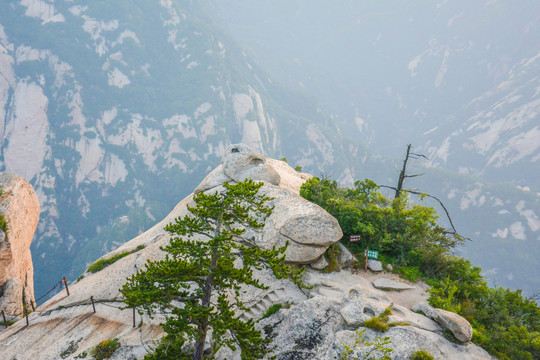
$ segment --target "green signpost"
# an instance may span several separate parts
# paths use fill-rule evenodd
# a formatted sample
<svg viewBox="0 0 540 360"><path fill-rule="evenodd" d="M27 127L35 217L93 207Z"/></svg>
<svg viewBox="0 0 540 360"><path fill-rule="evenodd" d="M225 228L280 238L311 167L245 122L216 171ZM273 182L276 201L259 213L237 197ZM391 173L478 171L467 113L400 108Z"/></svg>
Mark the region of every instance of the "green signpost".
<svg viewBox="0 0 540 360"><path fill-rule="evenodd" d="M378 259L378 251L371 250L367 250L367 257L373 259Z"/></svg>
<svg viewBox="0 0 540 360"><path fill-rule="evenodd" d="M367 268L368 258L374 259L378 259L378 251L372 250L365 249L365 270L367 273Z"/></svg>

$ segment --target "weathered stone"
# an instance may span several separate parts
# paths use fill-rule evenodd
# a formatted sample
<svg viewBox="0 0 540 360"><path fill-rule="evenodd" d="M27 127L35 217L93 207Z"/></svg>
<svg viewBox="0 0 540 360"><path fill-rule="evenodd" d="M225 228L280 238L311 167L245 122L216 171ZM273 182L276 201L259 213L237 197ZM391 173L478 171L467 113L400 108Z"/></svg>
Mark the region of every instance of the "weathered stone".
<svg viewBox="0 0 540 360"><path fill-rule="evenodd" d="M305 301L291 309L283 309L271 317L261 320L256 327L268 338L274 339L269 345L272 355L276 355L278 359L324 359L319 354L327 348L333 340L334 334L344 323L339 313L339 303L331 299L322 297L316 297Z"/></svg>
<svg viewBox="0 0 540 360"><path fill-rule="evenodd" d="M377 260L373 259L368 259L368 265L367 263L368 268L372 271L377 272L383 271L383 267L381 262Z"/></svg>
<svg viewBox="0 0 540 360"><path fill-rule="evenodd" d="M263 155L254 151L244 144L234 144L228 146L226 149L222 159L223 171L226 175L236 181L241 181L247 179L259 180L268 182L274 185L278 185L281 179L280 176L273 167L266 163L266 159Z"/></svg>
<svg viewBox="0 0 540 360"><path fill-rule="evenodd" d="M292 263L307 264L316 261L326 250L332 244L340 240L343 234L337 220L320 207L281 187L266 184L260 189L260 193L273 198L272 203L274 210L268 218L261 234L253 233L254 241L259 247L267 249L276 246L282 246L289 243L286 253L286 261Z"/></svg>
<svg viewBox="0 0 540 360"><path fill-rule="evenodd" d="M311 263L310 262L310 267L317 270L323 270L326 266L330 265L329 264L324 255L321 255L318 259Z"/></svg>
<svg viewBox="0 0 540 360"><path fill-rule="evenodd" d="M21 314L23 310L23 298L27 309L31 307L30 302L34 300L33 277L33 268L30 247L31 242L38 223L40 210L38 199L31 185L23 178L14 174L4 172L0 174L0 183L3 189L3 194L0 198L0 212L4 217L7 223L7 232L0 241L0 309L11 315L16 314Z"/></svg>
<svg viewBox="0 0 540 360"><path fill-rule="evenodd" d="M221 185L225 182L230 182L234 180L226 175L223 171L222 165L220 165L204 178L202 182L198 185L194 191L196 193L214 188Z"/></svg>
<svg viewBox="0 0 540 360"><path fill-rule="evenodd" d="M452 332L456 339L464 343L470 342L472 338L472 327L467 320L457 314L445 310L434 308L426 303L418 303L413 307L413 311L422 312L428 317L434 320L446 329L450 330Z"/></svg>
<svg viewBox="0 0 540 360"><path fill-rule="evenodd" d="M425 330L433 332L441 332L442 330L441 326L431 319L425 316L416 313L402 306L393 304L392 309L392 313L389 317L389 322L404 322L412 326Z"/></svg>
<svg viewBox="0 0 540 360"><path fill-rule="evenodd" d="M338 269L352 268L354 260L354 257L350 251L340 242L339 242L335 245L337 245L339 252L337 258Z"/></svg>
<svg viewBox="0 0 540 360"><path fill-rule="evenodd" d="M362 325L364 321L381 314L387 308L392 305L392 301L388 297L383 294L378 294L365 288L357 287L352 287L348 292L344 298L343 301L344 306L340 310L341 315L347 324L352 327L357 327Z"/></svg>
<svg viewBox="0 0 540 360"><path fill-rule="evenodd" d="M416 288L414 287L404 283L395 281L385 278L378 278L372 282L374 287L383 290L395 291L399 291L411 289Z"/></svg>
<svg viewBox="0 0 540 360"><path fill-rule="evenodd" d="M432 355L435 359L456 360L489 360L493 358L483 349L473 344L461 345L457 345L450 342L443 337L433 332L427 331L411 326L397 326L391 328L383 334L366 328L359 328L359 330L364 330L364 341L375 342L377 338L384 337L389 337L392 343L387 346L393 350L390 355L392 359L409 359L413 353L419 350L423 350ZM344 350L346 345L352 348L353 352L349 358L361 359L366 357L371 348L361 343L355 343L359 336L356 331L346 330L342 330L335 333L335 338L329 346L321 352L313 359L339 359ZM382 354L375 352L371 354L370 358L380 358Z"/></svg>

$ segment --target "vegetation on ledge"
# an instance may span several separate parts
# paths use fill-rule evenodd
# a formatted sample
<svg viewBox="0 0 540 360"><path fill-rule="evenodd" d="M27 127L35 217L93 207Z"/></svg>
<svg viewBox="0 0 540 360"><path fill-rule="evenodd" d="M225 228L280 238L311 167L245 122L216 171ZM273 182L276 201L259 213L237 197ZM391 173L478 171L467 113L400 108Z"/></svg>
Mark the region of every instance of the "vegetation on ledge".
<svg viewBox="0 0 540 360"><path fill-rule="evenodd" d="M100 271L106 267L127 256L131 254L139 251L145 247L144 245L140 245L135 248L135 249L117 254L116 254L109 258L103 259L98 260L90 265L89 266L86 272L95 273L99 271Z"/></svg>
<svg viewBox="0 0 540 360"><path fill-rule="evenodd" d="M490 288L481 273L481 269L472 265L470 261L456 256L451 251L464 240L459 235L448 231L437 224L438 216L436 210L431 207L410 204L407 194L390 201L378 191L379 187L372 180L356 181L354 188L341 188L336 181L314 178L307 181L300 190L301 196L323 207L338 220L344 233L344 243L354 254L361 254L367 248L379 251L383 262L392 264L396 272L412 280L424 279L431 287L429 302L433 306L455 312L469 321L473 328L473 341L500 359L540 359L540 309L534 301L523 297L520 290L514 291L502 288ZM353 233L361 236L361 241L352 243L348 240Z"/></svg>

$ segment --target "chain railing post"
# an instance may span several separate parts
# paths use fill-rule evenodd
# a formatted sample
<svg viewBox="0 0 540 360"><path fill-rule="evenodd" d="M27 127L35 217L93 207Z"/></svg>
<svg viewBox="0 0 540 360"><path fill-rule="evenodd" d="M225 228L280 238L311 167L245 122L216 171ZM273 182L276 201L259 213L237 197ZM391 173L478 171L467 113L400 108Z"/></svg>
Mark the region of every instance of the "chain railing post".
<svg viewBox="0 0 540 360"><path fill-rule="evenodd" d="M92 295L90 299L92 304L93 310L93 312L96 313L95 305L94 300Z"/></svg>
<svg viewBox="0 0 540 360"><path fill-rule="evenodd" d="M65 277L63 277L62 282L64 283L67 294L68 297L70 295L69 290L67 283L67 281Z"/></svg>
<svg viewBox="0 0 540 360"><path fill-rule="evenodd" d="M8 327L7 321L4 310L2 310L2 315L4 323L6 328Z"/></svg>

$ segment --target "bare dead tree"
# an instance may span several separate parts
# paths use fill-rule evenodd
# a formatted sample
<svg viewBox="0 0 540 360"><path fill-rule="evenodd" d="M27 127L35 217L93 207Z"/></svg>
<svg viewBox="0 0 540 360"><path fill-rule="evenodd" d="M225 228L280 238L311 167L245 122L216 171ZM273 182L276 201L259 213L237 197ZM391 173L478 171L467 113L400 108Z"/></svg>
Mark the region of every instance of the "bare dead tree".
<svg viewBox="0 0 540 360"><path fill-rule="evenodd" d="M416 159L420 157L422 157L426 159L428 159L425 155L421 154L412 153L411 150L411 144L408 144L406 154L401 171L399 177L397 187L393 189L395 189L395 198L399 197L401 192L403 189L403 184L406 178L409 178L416 177L424 175L422 174L407 175L406 170L407 165L409 158Z"/></svg>
<svg viewBox="0 0 540 360"><path fill-rule="evenodd" d="M379 186L390 189L395 190L395 199L399 197L402 191L420 196L428 197L433 199L437 201L440 205L444 211L450 224L452 231L447 231L447 233L452 235L462 237L458 234L448 210L440 199L432 195L413 190L403 189L403 186L405 179L421 176L424 174L419 174L407 175L407 164L409 159L413 159L424 158L430 160L424 155L411 152L411 144L408 144L406 153L402 168L399 175L397 187L390 186L384 185ZM469 238L465 238L463 239L470 240Z"/></svg>

